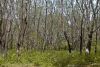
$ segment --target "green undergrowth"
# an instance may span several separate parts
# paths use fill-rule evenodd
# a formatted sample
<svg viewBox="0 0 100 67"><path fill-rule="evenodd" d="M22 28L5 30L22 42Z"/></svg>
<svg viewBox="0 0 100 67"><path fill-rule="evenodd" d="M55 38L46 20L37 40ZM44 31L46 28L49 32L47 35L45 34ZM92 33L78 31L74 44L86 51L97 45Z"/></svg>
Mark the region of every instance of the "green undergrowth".
<svg viewBox="0 0 100 67"><path fill-rule="evenodd" d="M71 54L67 53L69 52L65 50L59 51L51 50L47 50L43 52L39 51L33 51L35 50L29 51L22 51L19 56L19 58L17 55L15 50L9 50L7 56L5 57L4 58L1 54L0 57L0 65L11 64L33 64L34 66L43 67L67 67L69 65L88 65L97 63L98 65L100 62L100 55L99 50L96 55L93 51L92 51L90 55L86 55L84 51L82 55L79 55L81 54L77 51L73 51Z"/></svg>

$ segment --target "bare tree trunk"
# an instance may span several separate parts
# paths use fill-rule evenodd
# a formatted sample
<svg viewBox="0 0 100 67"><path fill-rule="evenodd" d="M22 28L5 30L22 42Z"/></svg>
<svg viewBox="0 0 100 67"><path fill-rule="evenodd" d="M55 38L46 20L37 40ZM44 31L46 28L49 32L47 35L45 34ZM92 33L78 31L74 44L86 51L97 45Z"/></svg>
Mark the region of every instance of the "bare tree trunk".
<svg viewBox="0 0 100 67"><path fill-rule="evenodd" d="M68 48L70 54L71 52L71 46L69 40L69 39L66 32L64 30L64 35L67 41L68 45Z"/></svg>
<svg viewBox="0 0 100 67"><path fill-rule="evenodd" d="M47 0L45 0L46 6L45 5L46 11L45 15L46 13L45 17L45 23L44 36L44 40L43 49L44 51L46 47L47 37L47 9L48 11L47 6Z"/></svg>

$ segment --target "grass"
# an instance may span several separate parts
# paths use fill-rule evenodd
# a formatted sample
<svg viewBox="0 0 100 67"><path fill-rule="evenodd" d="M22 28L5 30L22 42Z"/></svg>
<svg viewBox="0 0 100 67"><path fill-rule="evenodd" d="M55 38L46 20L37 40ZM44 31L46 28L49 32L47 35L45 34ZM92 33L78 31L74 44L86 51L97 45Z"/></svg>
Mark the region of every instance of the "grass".
<svg viewBox="0 0 100 67"><path fill-rule="evenodd" d="M98 51L96 55L93 50L95 49L92 49L92 51L90 55L86 55L84 51L83 52L81 56L79 52L80 51L72 51L72 52L70 55L69 52L66 50L62 50L58 51L54 50L47 50L43 52L39 51L34 51L36 50L29 51L23 50L20 52L20 56L18 57L16 53L16 50L12 49L14 50L9 50L7 56L5 57L3 57L1 53L0 58L0 67L100 67L100 50L98 46Z"/></svg>

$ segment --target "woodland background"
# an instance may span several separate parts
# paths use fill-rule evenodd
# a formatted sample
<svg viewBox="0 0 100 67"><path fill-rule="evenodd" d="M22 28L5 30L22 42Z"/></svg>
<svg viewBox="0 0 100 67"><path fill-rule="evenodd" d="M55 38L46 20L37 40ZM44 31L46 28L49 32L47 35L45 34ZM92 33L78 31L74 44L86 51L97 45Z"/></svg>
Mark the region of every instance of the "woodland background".
<svg viewBox="0 0 100 67"><path fill-rule="evenodd" d="M98 66L99 67L100 59L100 0L0 0L0 63L2 67L6 65L10 66L8 65L12 64L22 64L28 64L33 65L32 67L38 66L39 67L66 67L69 65L86 65L86 66L97 63L96 64L96 67Z"/></svg>

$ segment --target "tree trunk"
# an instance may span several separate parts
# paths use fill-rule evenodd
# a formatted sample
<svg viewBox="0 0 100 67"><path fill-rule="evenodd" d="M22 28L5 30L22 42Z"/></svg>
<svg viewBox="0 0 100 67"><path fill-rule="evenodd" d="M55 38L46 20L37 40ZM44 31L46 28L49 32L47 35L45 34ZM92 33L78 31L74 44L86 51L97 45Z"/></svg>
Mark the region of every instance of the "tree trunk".
<svg viewBox="0 0 100 67"><path fill-rule="evenodd" d="M68 45L68 48L70 54L71 52L71 46L69 40L69 39L66 32L64 30L64 35L67 41Z"/></svg>

